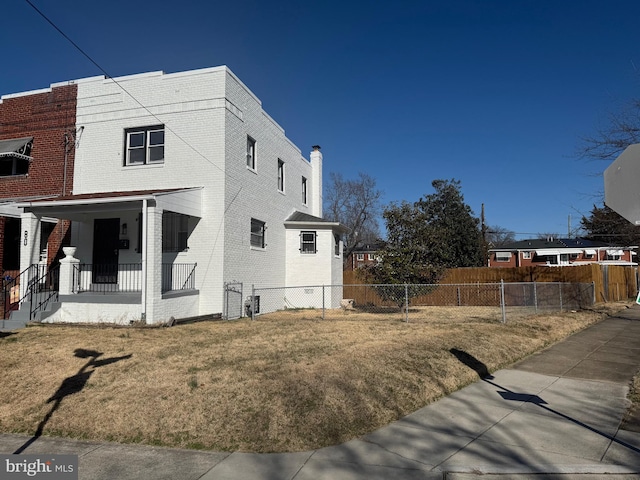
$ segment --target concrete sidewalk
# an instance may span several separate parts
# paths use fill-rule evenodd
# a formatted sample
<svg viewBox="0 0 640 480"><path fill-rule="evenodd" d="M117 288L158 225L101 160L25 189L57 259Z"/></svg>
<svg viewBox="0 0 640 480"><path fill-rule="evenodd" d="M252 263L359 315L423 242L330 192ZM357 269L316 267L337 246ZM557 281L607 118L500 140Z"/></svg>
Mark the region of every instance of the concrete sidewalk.
<svg viewBox="0 0 640 480"><path fill-rule="evenodd" d="M35 439L26 436L0 435L0 453L13 453L27 445L23 454L51 453L79 455L79 479L95 480L132 479L270 480L371 479L443 479L467 480L493 478L530 479L539 477L572 480L602 477L618 480L640 477L640 433L619 429L628 404L626 399L629 381L640 368L640 306L633 306L509 368L494 373L443 399L364 437L336 446L301 453L267 454L205 452L79 441L42 437ZM475 359L458 357L481 374Z"/></svg>

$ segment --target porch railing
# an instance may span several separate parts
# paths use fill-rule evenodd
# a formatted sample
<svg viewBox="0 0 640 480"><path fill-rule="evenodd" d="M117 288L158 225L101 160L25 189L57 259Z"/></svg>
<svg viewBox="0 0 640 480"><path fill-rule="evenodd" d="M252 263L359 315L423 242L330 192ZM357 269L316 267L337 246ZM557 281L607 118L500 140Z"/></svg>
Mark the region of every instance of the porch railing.
<svg viewBox="0 0 640 480"><path fill-rule="evenodd" d="M50 266L38 264L33 264L23 271L14 277L8 277L3 279L4 318L7 318L12 310L17 310L19 305L28 300L30 304L30 320L34 318L36 312L45 308L47 304L57 299L59 284L59 265Z"/></svg>
<svg viewBox="0 0 640 480"><path fill-rule="evenodd" d="M190 290L195 289L195 274L197 263L192 264L162 264L162 292L181 290Z"/></svg>
<svg viewBox="0 0 640 480"><path fill-rule="evenodd" d="M96 293L119 293L138 292L142 291L142 264L137 263L110 265L92 264L85 264L81 263L74 267L73 285L75 293L91 292Z"/></svg>
<svg viewBox="0 0 640 480"><path fill-rule="evenodd" d="M73 285L75 293L91 292L96 293L111 293L142 292L142 264L135 263L133 264L103 265L97 264L79 264L74 267ZM168 264L162 264L162 292L195 289L195 273L197 264Z"/></svg>
<svg viewBox="0 0 640 480"><path fill-rule="evenodd" d="M30 284L29 292L30 320L34 320L37 312L45 309L49 304L58 300L59 294L60 264L48 267L45 265L34 265L31 267L38 267L36 273L37 276L31 279Z"/></svg>

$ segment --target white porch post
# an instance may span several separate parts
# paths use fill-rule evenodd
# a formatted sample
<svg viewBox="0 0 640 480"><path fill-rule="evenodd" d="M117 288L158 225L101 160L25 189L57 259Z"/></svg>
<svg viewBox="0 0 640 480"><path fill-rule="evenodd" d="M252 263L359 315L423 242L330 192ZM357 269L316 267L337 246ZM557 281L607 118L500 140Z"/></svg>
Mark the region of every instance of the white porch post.
<svg viewBox="0 0 640 480"><path fill-rule="evenodd" d="M39 263L40 253L40 221L38 217L32 213L28 212L21 213L20 253L20 272L25 271L30 265Z"/></svg>
<svg viewBox="0 0 640 480"><path fill-rule="evenodd" d="M141 237L141 283L142 289L141 296L142 316L142 320L146 322L147 302L147 257L148 253L147 242L148 233L147 231L148 203L147 199L143 199L142 204L142 213L141 220L142 224L138 226L142 230Z"/></svg>
<svg viewBox="0 0 640 480"><path fill-rule="evenodd" d="M147 206L147 214L146 263L145 267L146 277L146 290L145 294L146 304L146 323L153 324L160 320L158 316L161 299L162 281L162 210L154 206Z"/></svg>

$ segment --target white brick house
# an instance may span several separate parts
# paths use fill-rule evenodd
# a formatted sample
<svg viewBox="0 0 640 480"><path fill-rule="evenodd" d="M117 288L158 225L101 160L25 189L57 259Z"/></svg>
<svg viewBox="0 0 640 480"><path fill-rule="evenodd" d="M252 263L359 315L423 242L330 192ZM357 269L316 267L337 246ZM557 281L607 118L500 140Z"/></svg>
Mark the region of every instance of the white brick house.
<svg viewBox="0 0 640 480"><path fill-rule="evenodd" d="M182 318L222 313L225 307L224 284L231 281L245 284L245 297L251 286L341 285L343 226L322 220L322 155L316 146L306 161L298 148L286 137L283 129L263 110L259 99L225 66L170 74L155 72L112 79L98 77L69 82L77 84L76 141L73 194L23 203L22 226L26 243L21 248L21 271L37 262L40 222L43 218L72 220L71 245L78 247L73 255L60 262L60 297L50 312L41 312L42 321L127 323L143 319L149 324ZM333 287L331 306L339 307L341 286ZM241 312L236 304L228 313ZM328 242L332 248L314 248Z"/></svg>

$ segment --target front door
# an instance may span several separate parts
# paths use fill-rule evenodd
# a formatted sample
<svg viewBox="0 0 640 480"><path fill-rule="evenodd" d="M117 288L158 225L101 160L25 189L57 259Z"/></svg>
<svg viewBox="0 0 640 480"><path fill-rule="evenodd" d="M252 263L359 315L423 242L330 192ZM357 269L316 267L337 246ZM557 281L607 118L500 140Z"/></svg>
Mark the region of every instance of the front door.
<svg viewBox="0 0 640 480"><path fill-rule="evenodd" d="M92 280L93 284L103 283L113 284L117 283L118 271L118 257L120 218L111 218L109 219L94 219L94 226L93 255Z"/></svg>

